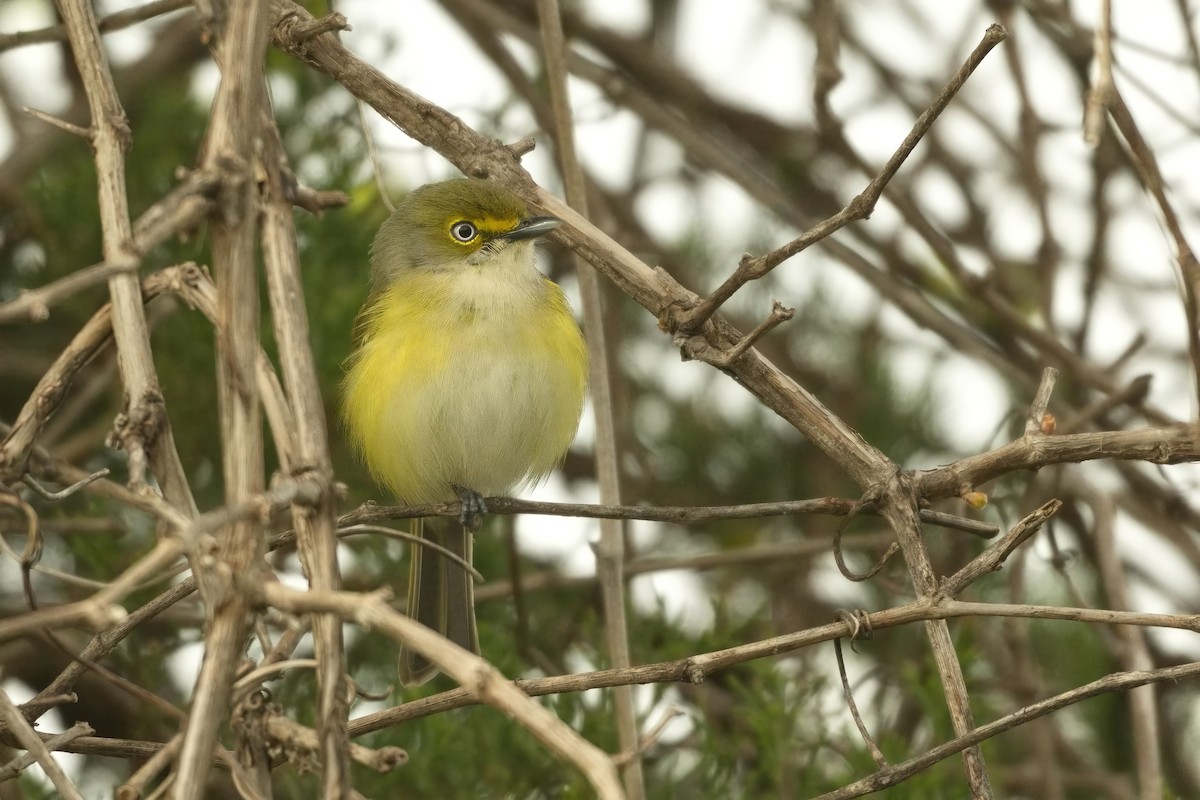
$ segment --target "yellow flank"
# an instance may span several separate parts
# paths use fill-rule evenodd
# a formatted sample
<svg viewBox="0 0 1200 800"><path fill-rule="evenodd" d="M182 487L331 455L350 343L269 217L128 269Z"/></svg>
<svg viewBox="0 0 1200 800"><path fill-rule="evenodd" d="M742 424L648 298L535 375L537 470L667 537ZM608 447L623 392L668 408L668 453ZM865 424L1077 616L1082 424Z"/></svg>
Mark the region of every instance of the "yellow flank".
<svg viewBox="0 0 1200 800"><path fill-rule="evenodd" d="M543 478L557 466L575 434L587 384L587 350L561 289L534 269L530 242L514 242L482 264L459 263L450 268L403 269L393 276L363 312L360 346L350 360L344 387L343 412L350 437L376 479L404 503L429 503L456 499L455 486L487 495L503 494L519 485Z"/></svg>

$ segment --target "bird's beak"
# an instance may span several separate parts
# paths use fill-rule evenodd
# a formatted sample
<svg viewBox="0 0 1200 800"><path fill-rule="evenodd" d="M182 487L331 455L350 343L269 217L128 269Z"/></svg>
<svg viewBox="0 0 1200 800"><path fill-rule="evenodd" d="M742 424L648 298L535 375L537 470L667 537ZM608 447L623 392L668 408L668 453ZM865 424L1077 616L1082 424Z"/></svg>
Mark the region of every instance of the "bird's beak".
<svg viewBox="0 0 1200 800"><path fill-rule="evenodd" d="M495 238L513 241L518 241L539 238L549 233L558 227L562 223L559 218L551 216L528 217L520 222L518 226L511 231L500 235Z"/></svg>

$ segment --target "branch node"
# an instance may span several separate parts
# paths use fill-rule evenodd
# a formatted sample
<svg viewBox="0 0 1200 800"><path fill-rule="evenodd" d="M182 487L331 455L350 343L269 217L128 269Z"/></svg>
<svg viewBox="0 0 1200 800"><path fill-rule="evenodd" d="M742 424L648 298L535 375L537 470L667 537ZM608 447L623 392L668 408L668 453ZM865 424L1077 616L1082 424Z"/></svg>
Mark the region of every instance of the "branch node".
<svg viewBox="0 0 1200 800"><path fill-rule="evenodd" d="M505 148L511 153L513 157L519 160L525 155L533 151L536 147L536 140L531 136L526 136L511 144L505 145Z"/></svg>
<svg viewBox="0 0 1200 800"><path fill-rule="evenodd" d="M319 18L309 21L301 22L291 27L290 32L292 42L297 45L301 45L318 36L335 31L349 31L354 30L343 13L334 12Z"/></svg>
<svg viewBox="0 0 1200 800"><path fill-rule="evenodd" d="M748 349L761 337L778 325L793 318L795 314L795 309L786 307L774 300L772 309L768 316L749 333L744 336L731 348L723 352L717 350L703 360L719 368L728 368L732 363L745 354Z"/></svg>

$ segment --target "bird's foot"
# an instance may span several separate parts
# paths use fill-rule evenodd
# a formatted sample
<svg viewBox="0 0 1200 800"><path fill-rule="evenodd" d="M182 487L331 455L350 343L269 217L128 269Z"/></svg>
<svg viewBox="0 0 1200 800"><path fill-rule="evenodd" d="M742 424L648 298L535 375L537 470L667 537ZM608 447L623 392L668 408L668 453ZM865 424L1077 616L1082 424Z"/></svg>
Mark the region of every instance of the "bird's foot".
<svg viewBox="0 0 1200 800"><path fill-rule="evenodd" d="M454 489L461 503L461 508L459 518L460 523L469 531L473 533L477 531L481 525L483 517L487 512L487 506L481 494L474 490L467 488L455 486Z"/></svg>

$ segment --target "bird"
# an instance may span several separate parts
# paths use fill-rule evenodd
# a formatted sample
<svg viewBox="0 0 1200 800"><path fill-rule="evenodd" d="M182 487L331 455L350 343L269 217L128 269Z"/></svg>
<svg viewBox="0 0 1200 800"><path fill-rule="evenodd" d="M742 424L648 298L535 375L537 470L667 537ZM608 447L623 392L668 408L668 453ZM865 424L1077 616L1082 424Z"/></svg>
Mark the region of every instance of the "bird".
<svg viewBox="0 0 1200 800"><path fill-rule="evenodd" d="M473 535L486 508L482 497L503 495L546 478L561 462L575 437L587 393L589 358L583 335L563 290L537 269L534 244L561 224L557 217L532 215L521 198L497 182L476 178L460 178L424 185L407 194L381 226L370 249L370 291L355 323L355 345L346 365L340 408L349 441L377 483L404 505L462 500L461 517L417 520L413 532L456 556L452 560L433 547L411 547L407 614L468 650L479 654L472 577L461 562L470 563ZM399 680L408 687L423 684L439 672L436 666L411 648L401 645L398 668Z"/></svg>

